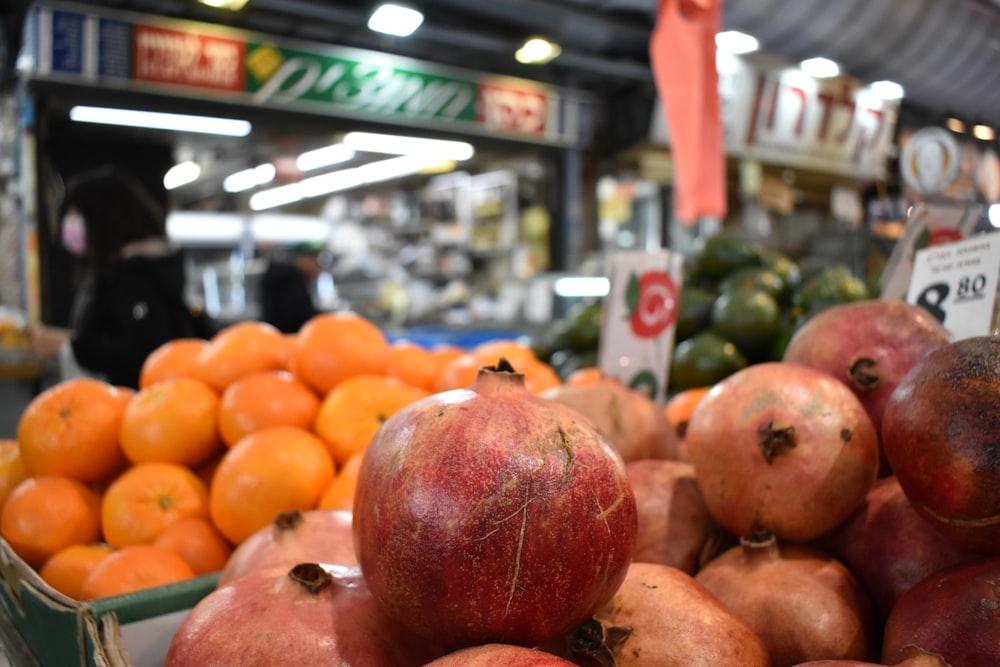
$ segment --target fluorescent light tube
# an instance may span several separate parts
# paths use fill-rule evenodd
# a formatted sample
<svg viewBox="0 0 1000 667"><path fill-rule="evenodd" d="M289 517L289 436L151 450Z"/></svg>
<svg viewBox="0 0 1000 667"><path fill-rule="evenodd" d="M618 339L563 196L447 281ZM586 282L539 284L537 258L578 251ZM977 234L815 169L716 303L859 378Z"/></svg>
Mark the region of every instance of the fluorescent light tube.
<svg viewBox="0 0 1000 667"><path fill-rule="evenodd" d="M307 171L325 167L348 161L354 157L355 151L342 144L335 144L325 147L305 152L299 155L296 161L296 167L302 171Z"/></svg>
<svg viewBox="0 0 1000 667"><path fill-rule="evenodd" d="M431 155L440 160L446 159L463 160L471 158L474 154L474 149L471 144L464 142L362 132L348 132L343 139L343 145L358 151L383 153L401 155L416 155L427 156Z"/></svg>
<svg viewBox="0 0 1000 667"><path fill-rule="evenodd" d="M759 43L757 39L751 35L738 31L733 30L720 32L715 35L715 41L717 48L735 55L739 55L753 52L759 50Z"/></svg>
<svg viewBox="0 0 1000 667"><path fill-rule="evenodd" d="M88 106L75 106L70 109L69 116L72 121L167 130L241 137L248 135L252 128L251 123L243 120L204 116Z"/></svg>
<svg viewBox="0 0 1000 667"><path fill-rule="evenodd" d="M904 98L904 90L902 86L896 82L885 80L873 82L870 87L873 92L880 98L884 100L897 100Z"/></svg>
<svg viewBox="0 0 1000 667"><path fill-rule="evenodd" d="M272 181L276 174L276 167L271 163L265 163L255 167L235 172L226 177L223 182L223 189L227 192L233 193L247 190L260 185L264 185Z"/></svg>
<svg viewBox="0 0 1000 667"><path fill-rule="evenodd" d="M573 276L560 278L555 281L553 288L556 295L563 297L596 297L608 295L610 289L610 282L608 278L602 277Z"/></svg>
<svg viewBox="0 0 1000 667"><path fill-rule="evenodd" d="M800 64L800 68L807 74L816 78L831 78L839 75L840 71L839 65L835 62L829 59L821 57L805 59Z"/></svg>
<svg viewBox="0 0 1000 667"><path fill-rule="evenodd" d="M422 13L414 9L395 4L387 3L378 7L370 17L368 23L368 28L376 32L402 37L409 36L422 24L424 18Z"/></svg>
<svg viewBox="0 0 1000 667"><path fill-rule="evenodd" d="M201 168L196 162L190 161L186 161L177 164L170 168L164 176L163 181L164 187L168 190L172 190L195 181L199 178L201 172Z"/></svg>
<svg viewBox="0 0 1000 667"><path fill-rule="evenodd" d="M543 38L538 37L534 37L527 40L515 53L515 59L519 62L525 64L546 64L561 54L561 48L557 45Z"/></svg>

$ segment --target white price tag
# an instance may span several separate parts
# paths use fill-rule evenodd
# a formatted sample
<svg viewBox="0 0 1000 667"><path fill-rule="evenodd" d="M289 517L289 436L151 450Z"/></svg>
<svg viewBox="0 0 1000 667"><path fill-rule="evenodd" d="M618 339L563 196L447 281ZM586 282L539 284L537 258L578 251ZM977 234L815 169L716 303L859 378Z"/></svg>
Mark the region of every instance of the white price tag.
<svg viewBox="0 0 1000 667"><path fill-rule="evenodd" d="M955 340L989 334L993 331L998 282L1000 275L1000 234L987 234L943 245L929 247L916 252L913 271L906 298L908 302L923 307L940 320Z"/></svg>

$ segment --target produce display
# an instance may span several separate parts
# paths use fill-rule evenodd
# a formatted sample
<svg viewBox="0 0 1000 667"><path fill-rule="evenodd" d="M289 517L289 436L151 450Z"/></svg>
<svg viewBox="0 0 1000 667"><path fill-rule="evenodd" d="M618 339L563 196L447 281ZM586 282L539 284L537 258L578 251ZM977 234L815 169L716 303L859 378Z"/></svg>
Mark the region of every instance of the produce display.
<svg viewBox="0 0 1000 667"><path fill-rule="evenodd" d="M920 308L862 298L857 290L800 292L805 281L786 298L801 319L778 354L759 337L741 339L744 362L708 384L676 389L665 407L586 366L562 375L524 341L494 340L466 349L389 342L372 323L351 312L320 314L292 335L256 321L233 324L208 341L173 341L149 356L136 392L86 378L63 381L35 397L22 416L16 440L0 443L0 535L11 550L68 600L94 599L176 583L205 572L219 572L218 585L183 617L163 664L340 664L390 666L856 665L1000 665L1000 535L1000 427L993 413L1000 402L1000 340L987 336L951 342ZM732 262L705 259L698 275L736 281ZM710 323L687 338L722 336ZM718 295L708 312L732 313ZM764 254L733 244L757 260Z"/></svg>

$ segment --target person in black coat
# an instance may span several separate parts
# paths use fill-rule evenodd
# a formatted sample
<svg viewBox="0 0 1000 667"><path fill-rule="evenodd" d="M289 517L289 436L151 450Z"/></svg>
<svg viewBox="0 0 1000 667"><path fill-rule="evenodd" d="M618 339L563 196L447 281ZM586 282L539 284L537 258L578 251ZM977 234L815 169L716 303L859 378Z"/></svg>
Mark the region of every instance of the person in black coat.
<svg viewBox="0 0 1000 667"><path fill-rule="evenodd" d="M290 258L276 257L270 260L261 279L260 290L261 319L285 333L296 333L303 324L319 312L313 297L313 285L319 272L318 256L321 250L316 244L302 243L292 247Z"/></svg>
<svg viewBox="0 0 1000 667"><path fill-rule="evenodd" d="M69 331L40 326L35 333L35 348L41 357L49 356L68 344L74 360L83 370L116 385L137 388L141 366L150 353L169 340L188 337L209 338L215 332L211 321L185 302L185 271L180 251L167 239L165 213L131 173L112 167L105 167L81 175L69 182L63 206L61 237L64 247L80 259L80 288L71 314Z"/></svg>

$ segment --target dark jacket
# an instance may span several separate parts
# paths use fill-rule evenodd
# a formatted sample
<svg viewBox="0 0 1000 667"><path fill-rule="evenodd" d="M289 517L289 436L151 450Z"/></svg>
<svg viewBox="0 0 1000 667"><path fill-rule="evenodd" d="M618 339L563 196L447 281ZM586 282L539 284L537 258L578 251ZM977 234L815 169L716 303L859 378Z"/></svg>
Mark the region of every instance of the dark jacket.
<svg viewBox="0 0 1000 667"><path fill-rule="evenodd" d="M260 285L261 319L286 333L295 333L309 319L318 313L310 289L308 276L298 267L284 261L272 260L263 274Z"/></svg>
<svg viewBox="0 0 1000 667"><path fill-rule="evenodd" d="M84 368L103 375L110 383L136 388L142 364L150 353L169 340L188 337L210 338L214 330L208 318L195 314L186 304L184 297L185 272L180 251L172 250L165 253L139 254L119 260L110 275L85 291L76 309L71 340L72 350L77 362Z"/></svg>

